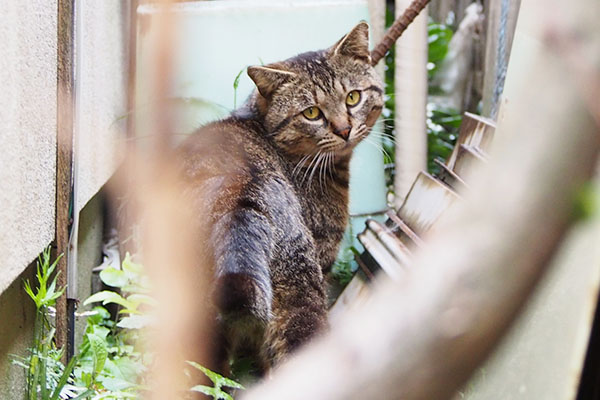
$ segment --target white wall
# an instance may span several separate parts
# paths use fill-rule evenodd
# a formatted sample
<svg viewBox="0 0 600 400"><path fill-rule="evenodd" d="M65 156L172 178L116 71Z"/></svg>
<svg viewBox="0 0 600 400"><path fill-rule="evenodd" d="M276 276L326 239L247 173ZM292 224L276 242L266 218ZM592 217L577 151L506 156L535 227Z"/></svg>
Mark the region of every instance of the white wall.
<svg viewBox="0 0 600 400"><path fill-rule="evenodd" d="M128 56L128 2L122 0L80 1L81 19L81 43L80 50L81 70L79 109L79 166L77 210L81 210L84 206L110 177L121 159L117 150L119 144L123 144L127 119L127 78Z"/></svg>
<svg viewBox="0 0 600 400"><path fill-rule="evenodd" d="M0 0L0 35L2 42L0 49L0 210L0 293L7 287L54 237L56 137L56 116L57 0Z"/></svg>
<svg viewBox="0 0 600 400"><path fill-rule="evenodd" d="M0 37L2 41L0 52L0 292L1 294L54 238L57 110L57 0L0 0ZM76 3L82 7L80 14L79 57L81 61L78 79L79 95L79 153L77 208L78 212L109 179L120 161L115 143L123 137L127 111L128 21L128 2L120 0L81 0Z"/></svg>

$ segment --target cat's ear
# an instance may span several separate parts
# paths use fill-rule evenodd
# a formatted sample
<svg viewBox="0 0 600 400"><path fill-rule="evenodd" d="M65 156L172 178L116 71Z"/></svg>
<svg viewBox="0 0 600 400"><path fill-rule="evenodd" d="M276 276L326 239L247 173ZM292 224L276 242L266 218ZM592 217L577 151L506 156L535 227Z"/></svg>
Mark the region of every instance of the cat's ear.
<svg viewBox="0 0 600 400"><path fill-rule="evenodd" d="M247 72L249 76L254 82L258 90L263 97L269 98L276 89L284 83L293 78L296 74L288 69L287 69L285 65L281 63L275 63L264 66L252 66L248 67Z"/></svg>
<svg viewBox="0 0 600 400"><path fill-rule="evenodd" d="M371 62L369 47L369 27L367 23L362 21L356 26L333 46L328 50L331 57L338 55L343 55L362 60L368 63Z"/></svg>

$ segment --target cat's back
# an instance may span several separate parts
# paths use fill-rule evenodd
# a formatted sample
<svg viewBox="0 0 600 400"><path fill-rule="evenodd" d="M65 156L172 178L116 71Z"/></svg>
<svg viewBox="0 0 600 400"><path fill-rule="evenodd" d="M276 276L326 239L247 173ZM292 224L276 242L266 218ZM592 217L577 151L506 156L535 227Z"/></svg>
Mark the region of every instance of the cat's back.
<svg viewBox="0 0 600 400"><path fill-rule="evenodd" d="M210 206L210 213L214 219L237 208L251 206L265 214L272 214L290 207L291 212L300 207L294 190L285 172L284 162L262 130L262 126L257 121L230 117L200 128L183 142L178 149L178 160L187 190L196 201L201 201L204 206Z"/></svg>
<svg viewBox="0 0 600 400"><path fill-rule="evenodd" d="M181 143L177 150L177 159L183 163L183 172L188 179L198 176L227 174L248 167L252 164L260 163L261 159L270 159L274 162L278 162L273 151L266 140L262 138L261 126L253 121L243 120L231 117L213 122L198 129Z"/></svg>

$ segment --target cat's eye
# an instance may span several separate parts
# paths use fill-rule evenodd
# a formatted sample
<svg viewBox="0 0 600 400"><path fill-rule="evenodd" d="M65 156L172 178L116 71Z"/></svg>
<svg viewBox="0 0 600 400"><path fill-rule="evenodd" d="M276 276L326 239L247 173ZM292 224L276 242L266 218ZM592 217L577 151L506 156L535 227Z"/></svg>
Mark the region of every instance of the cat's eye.
<svg viewBox="0 0 600 400"><path fill-rule="evenodd" d="M346 98L346 104L350 106L353 106L357 104L360 100L360 92L356 90L352 90L354 91L349 92Z"/></svg>
<svg viewBox="0 0 600 400"><path fill-rule="evenodd" d="M303 111L303 115L308 119L310 120L314 120L318 119L321 115L321 112L319 108L314 106L308 108Z"/></svg>

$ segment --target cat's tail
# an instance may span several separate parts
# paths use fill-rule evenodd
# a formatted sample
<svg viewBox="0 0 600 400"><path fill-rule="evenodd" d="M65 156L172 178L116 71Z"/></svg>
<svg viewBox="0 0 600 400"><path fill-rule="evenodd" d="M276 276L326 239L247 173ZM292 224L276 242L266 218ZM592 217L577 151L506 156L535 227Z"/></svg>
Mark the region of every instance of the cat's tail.
<svg viewBox="0 0 600 400"><path fill-rule="evenodd" d="M269 267L269 261L273 244L270 225L265 215L247 206L233 211L225 215L215 224L212 240L214 244L216 264L216 288L217 296L216 303L222 315L238 318L244 316L252 316L266 323L271 317L272 288Z"/></svg>
<svg viewBox="0 0 600 400"><path fill-rule="evenodd" d="M217 278L217 307L225 318L241 317L245 315L252 316L266 323L270 319L271 313L271 297L270 288L262 284L256 277L251 274L240 272L226 272Z"/></svg>

